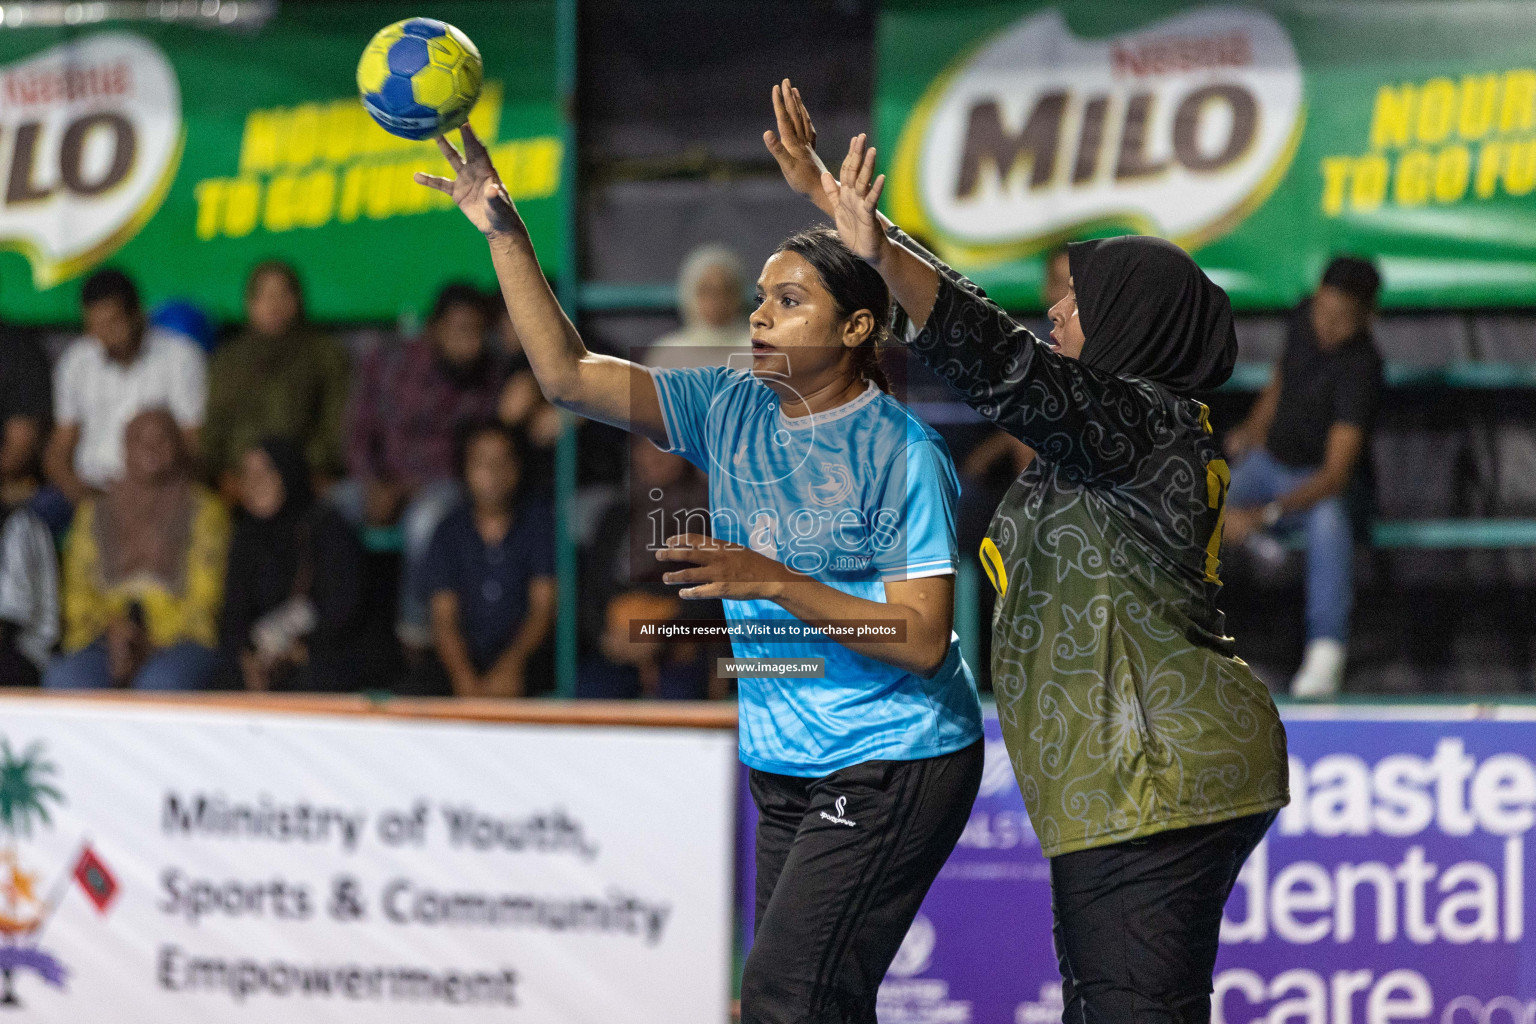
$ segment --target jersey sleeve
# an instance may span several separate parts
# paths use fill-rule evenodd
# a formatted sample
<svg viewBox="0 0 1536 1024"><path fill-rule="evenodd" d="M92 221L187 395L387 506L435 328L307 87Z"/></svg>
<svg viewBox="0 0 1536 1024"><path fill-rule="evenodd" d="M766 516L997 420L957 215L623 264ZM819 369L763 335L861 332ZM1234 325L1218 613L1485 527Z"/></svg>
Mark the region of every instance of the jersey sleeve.
<svg viewBox="0 0 1536 1024"><path fill-rule="evenodd" d="M684 368L650 368L668 435L668 447L663 450L680 455L707 472L709 457L708 419L712 406L738 373L717 366Z"/></svg>
<svg viewBox="0 0 1536 1024"><path fill-rule="evenodd" d="M173 416L184 429L201 427L204 423L207 397L207 371L206 356L190 342L184 342L177 345L174 358L169 361L169 388L168 403Z"/></svg>
<svg viewBox="0 0 1536 1024"><path fill-rule="evenodd" d="M1382 378L1381 366L1374 353L1366 352L1336 382L1334 396L1333 423L1352 424L1368 432L1372 426L1379 407Z"/></svg>
<svg viewBox="0 0 1536 1024"><path fill-rule="evenodd" d="M60 359L55 371L53 383L54 392L53 401L55 421L62 426L77 426L82 420L84 393L83 382L82 341L78 340L68 348Z"/></svg>
<svg viewBox="0 0 1536 1024"><path fill-rule="evenodd" d="M926 438L910 442L889 469L873 518L874 567L883 583L956 573L958 556L955 510L960 486L952 460L939 442Z"/></svg>
<svg viewBox="0 0 1536 1024"><path fill-rule="evenodd" d="M547 505L534 506L536 530L528 551L530 577L552 577L556 575L554 518L552 509Z"/></svg>
<svg viewBox="0 0 1536 1024"><path fill-rule="evenodd" d="M980 414L1037 451L1043 461L1061 466L1074 482L1117 485L1134 479L1143 460L1166 442L1174 428L1165 395L1149 382L1104 373L1057 353L988 298L980 288L928 253L893 225L889 237L924 257L938 271L939 287L933 308L925 324L913 325L903 312L895 319L896 336L948 384L952 391Z"/></svg>
<svg viewBox="0 0 1536 1024"><path fill-rule="evenodd" d="M454 519L451 515L440 522L434 531L421 564L420 596L430 601L432 596L441 592L456 592L454 548L453 540Z"/></svg>

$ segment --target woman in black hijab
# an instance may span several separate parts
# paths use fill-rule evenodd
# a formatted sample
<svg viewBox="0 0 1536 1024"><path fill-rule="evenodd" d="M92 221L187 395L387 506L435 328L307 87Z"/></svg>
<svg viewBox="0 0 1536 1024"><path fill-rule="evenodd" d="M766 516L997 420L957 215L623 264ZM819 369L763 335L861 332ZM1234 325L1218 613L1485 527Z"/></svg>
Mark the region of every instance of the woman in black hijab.
<svg viewBox="0 0 1536 1024"><path fill-rule="evenodd" d="M1236 654L1217 605L1220 541L1228 473L1197 395L1226 381L1237 351L1228 298L1181 249L1160 239L1127 236L1069 246L1072 290L1051 309L1051 343L1038 340L969 281L919 247L874 209L884 179L873 175L874 151L855 138L837 180L819 166L809 119L788 83L775 94L779 131L764 138L791 184L835 218L843 241L880 271L907 320L898 336L976 410L1038 452L1001 503L982 546L982 562L997 592L991 672L1003 733L1034 829L1051 864L1054 928L1067 1021L1207 1021L1222 909L1243 863L1288 798L1285 733L1268 692Z"/></svg>
<svg viewBox="0 0 1536 1024"><path fill-rule="evenodd" d="M220 624L220 643L224 677L232 686L256 690L302 690L347 691L359 688L355 644L362 593L363 551L349 524L314 497L309 466L302 452L289 440L270 438L245 452L240 465L241 514L237 521L230 550L225 601Z"/></svg>

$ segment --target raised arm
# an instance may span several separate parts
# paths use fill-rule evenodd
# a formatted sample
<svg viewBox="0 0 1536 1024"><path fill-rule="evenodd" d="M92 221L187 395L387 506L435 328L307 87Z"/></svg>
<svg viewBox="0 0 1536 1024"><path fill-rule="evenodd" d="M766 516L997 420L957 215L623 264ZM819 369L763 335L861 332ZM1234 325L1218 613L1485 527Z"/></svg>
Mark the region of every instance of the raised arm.
<svg viewBox="0 0 1536 1024"><path fill-rule="evenodd" d="M550 402L575 413L625 429L666 446L668 437L654 383L646 369L629 361L589 352L558 302L540 268L526 227L502 184L484 146L467 124L461 131L464 150L462 155L443 137L437 143L455 174L453 180L417 172L416 182L449 194L473 225L486 236L504 301L542 391Z"/></svg>
<svg viewBox="0 0 1536 1024"><path fill-rule="evenodd" d="M940 376L967 404L1036 451L1045 462L1063 465L1080 481L1124 482L1135 478L1146 454L1172 437L1170 418L1175 403L1151 384L1099 372L1052 350L994 303L977 286L929 254L878 213L876 207L885 176L873 176L874 154L862 135L853 138L837 179L823 171L822 184L844 243L881 273L909 324L898 323L898 337Z"/></svg>
<svg viewBox="0 0 1536 1024"><path fill-rule="evenodd" d="M764 132L764 141L790 187L835 220L845 241L880 271L898 304L915 325L925 323L939 285L933 266L902 244L888 241L886 234L895 226L875 208L884 183L884 174L871 181L876 153L863 134L855 138L841 169L841 177L859 181L861 200L842 210L840 181L831 174L815 150L816 131L798 89L787 78L773 87L772 97L777 129Z"/></svg>

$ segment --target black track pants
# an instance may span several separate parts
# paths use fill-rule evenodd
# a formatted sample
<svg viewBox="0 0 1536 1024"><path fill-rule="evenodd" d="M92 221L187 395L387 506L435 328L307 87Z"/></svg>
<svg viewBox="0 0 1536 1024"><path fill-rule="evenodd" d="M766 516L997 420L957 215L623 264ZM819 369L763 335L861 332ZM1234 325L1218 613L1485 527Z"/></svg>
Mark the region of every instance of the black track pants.
<svg viewBox="0 0 1536 1024"><path fill-rule="evenodd" d="M1210 997L1223 908L1244 861L1263 837L1276 813L1268 812L1209 825L1172 830L1144 838L1057 856L1051 859L1053 930L1063 982L1064 1024L1207 1024L1210 1018Z"/></svg>
<svg viewBox="0 0 1536 1024"><path fill-rule="evenodd" d="M752 771L749 785L760 814L756 842L757 880L754 944L745 964L741 997L741 1024L875 1024L876 992L922 901L966 825L978 790L983 766L983 743L979 741L962 750L935 758L910 761L870 761L818 778L800 778Z"/></svg>

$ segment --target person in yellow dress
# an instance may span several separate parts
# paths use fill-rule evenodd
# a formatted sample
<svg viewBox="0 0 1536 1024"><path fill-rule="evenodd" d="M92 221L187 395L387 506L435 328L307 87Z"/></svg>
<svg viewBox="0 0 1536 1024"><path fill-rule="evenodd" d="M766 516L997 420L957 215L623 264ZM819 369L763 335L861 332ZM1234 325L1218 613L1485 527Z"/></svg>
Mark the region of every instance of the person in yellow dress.
<svg viewBox="0 0 1536 1024"><path fill-rule="evenodd" d="M206 686L218 663L215 651L230 527L224 504L192 479L190 458L175 421L166 409L150 409L136 415L125 428L125 476L79 507L63 554L63 653L43 675L46 688L82 689L124 686L149 690L191 690Z"/></svg>

